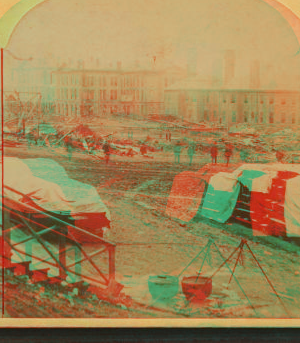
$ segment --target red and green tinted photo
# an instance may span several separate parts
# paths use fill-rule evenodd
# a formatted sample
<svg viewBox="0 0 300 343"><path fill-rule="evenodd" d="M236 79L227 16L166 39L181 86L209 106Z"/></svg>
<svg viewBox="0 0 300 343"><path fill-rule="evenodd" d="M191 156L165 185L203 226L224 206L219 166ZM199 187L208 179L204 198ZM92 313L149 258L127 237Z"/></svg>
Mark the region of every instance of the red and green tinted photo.
<svg viewBox="0 0 300 343"><path fill-rule="evenodd" d="M0 306L3 320L18 318L142 319L171 319L227 320L236 319L300 319L300 19L287 3L273 0L85 0L24 0L14 3L0 18L1 76L1 167Z"/></svg>

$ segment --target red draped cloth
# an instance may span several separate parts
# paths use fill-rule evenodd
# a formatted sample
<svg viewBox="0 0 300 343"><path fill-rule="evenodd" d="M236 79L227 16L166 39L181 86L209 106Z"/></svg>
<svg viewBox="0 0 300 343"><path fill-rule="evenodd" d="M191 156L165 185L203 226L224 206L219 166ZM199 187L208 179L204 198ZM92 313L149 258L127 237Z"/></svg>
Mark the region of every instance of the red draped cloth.
<svg viewBox="0 0 300 343"><path fill-rule="evenodd" d="M253 234L258 236L261 235L286 236L286 230L284 214L284 208L286 185L286 181L299 175L298 173L287 171L279 171L276 176L272 181L271 187L268 193L255 192L251 192L250 209L250 213L252 224Z"/></svg>

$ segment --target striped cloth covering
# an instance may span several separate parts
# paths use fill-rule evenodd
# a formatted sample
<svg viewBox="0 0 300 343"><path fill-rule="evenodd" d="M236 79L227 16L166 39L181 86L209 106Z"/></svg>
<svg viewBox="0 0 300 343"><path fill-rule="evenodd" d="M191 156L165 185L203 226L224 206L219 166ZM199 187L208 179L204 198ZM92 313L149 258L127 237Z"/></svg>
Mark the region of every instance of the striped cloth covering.
<svg viewBox="0 0 300 343"><path fill-rule="evenodd" d="M300 233L297 222L299 210L299 204L300 199L297 195L299 191L297 180L300 173L300 165L290 164L281 164L275 163L271 164L244 165L239 168L244 172L239 180L242 184L248 188L250 192L250 216L253 235L257 236L272 235L272 236L291 237L298 236Z"/></svg>
<svg viewBox="0 0 300 343"><path fill-rule="evenodd" d="M300 236L300 164L288 164L270 163L268 164L252 164L234 165L229 169L222 165L208 165L200 169L197 173L189 172L183 172L175 177L169 198L166 213L170 216L189 222L198 212L204 217L224 224L232 215L236 207L241 185L249 190L250 196L249 210L253 235L266 235L294 237Z"/></svg>

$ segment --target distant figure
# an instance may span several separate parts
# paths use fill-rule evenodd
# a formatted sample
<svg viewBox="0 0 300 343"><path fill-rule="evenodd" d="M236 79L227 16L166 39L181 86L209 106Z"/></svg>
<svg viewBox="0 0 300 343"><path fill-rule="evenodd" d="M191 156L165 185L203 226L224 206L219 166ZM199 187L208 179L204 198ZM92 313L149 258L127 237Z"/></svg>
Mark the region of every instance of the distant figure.
<svg viewBox="0 0 300 343"><path fill-rule="evenodd" d="M284 163L284 157L285 157L284 153L280 151L276 151L276 158L279 163Z"/></svg>
<svg viewBox="0 0 300 343"><path fill-rule="evenodd" d="M127 153L126 155L129 157L133 157L134 156L134 152L132 148L130 148Z"/></svg>
<svg viewBox="0 0 300 343"><path fill-rule="evenodd" d="M145 155L147 152L147 146L144 144L142 144L141 148L140 146L140 151L142 156L146 156Z"/></svg>
<svg viewBox="0 0 300 343"><path fill-rule="evenodd" d="M195 146L192 144L191 143L188 147L187 153L189 157L189 165L193 164L192 163L193 158L195 151Z"/></svg>
<svg viewBox="0 0 300 343"><path fill-rule="evenodd" d="M73 147L71 139L67 136L66 135L65 139L64 139L67 152L69 160L70 162L72 158L72 156Z"/></svg>
<svg viewBox="0 0 300 343"><path fill-rule="evenodd" d="M226 160L226 164L228 168L228 166L230 161L230 159L233 153L232 147L228 144L227 144L225 148L225 152L224 155Z"/></svg>
<svg viewBox="0 0 300 343"><path fill-rule="evenodd" d="M181 147L179 140L174 146L173 150L174 150L175 159L175 163L180 163L180 156L182 148L182 145Z"/></svg>
<svg viewBox="0 0 300 343"><path fill-rule="evenodd" d="M102 146L103 152L104 150L106 164L108 164L109 160L110 150L110 144L109 146L108 142L105 141L103 147Z"/></svg>
<svg viewBox="0 0 300 343"><path fill-rule="evenodd" d="M30 149L31 145L35 143L35 138L33 134L34 133L28 133L27 135L27 139L28 149Z"/></svg>
<svg viewBox="0 0 300 343"><path fill-rule="evenodd" d="M211 152L210 150L212 160L212 164L217 164L217 162L218 150L217 145L215 141L212 147L211 148Z"/></svg>
<svg viewBox="0 0 300 343"><path fill-rule="evenodd" d="M129 128L128 131L128 139L133 139L133 129Z"/></svg>
<svg viewBox="0 0 300 343"><path fill-rule="evenodd" d="M167 141L171 141L171 133L169 129L166 131L166 139Z"/></svg>

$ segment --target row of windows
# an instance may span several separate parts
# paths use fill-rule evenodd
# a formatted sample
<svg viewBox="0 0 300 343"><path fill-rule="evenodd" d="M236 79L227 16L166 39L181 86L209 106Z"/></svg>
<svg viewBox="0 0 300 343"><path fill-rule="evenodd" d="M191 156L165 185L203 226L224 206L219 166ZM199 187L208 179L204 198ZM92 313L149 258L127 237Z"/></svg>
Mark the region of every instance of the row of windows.
<svg viewBox="0 0 300 343"><path fill-rule="evenodd" d="M69 111L68 111L69 109L67 104L57 104L57 112L59 113L63 113L67 115ZM80 109L80 106L75 105L71 105L71 112L74 113L79 113Z"/></svg>
<svg viewBox="0 0 300 343"><path fill-rule="evenodd" d="M138 105L132 106L123 106L121 107L116 105L114 106L110 106L105 105L101 106L100 111L113 113L114 112L123 111L129 113L138 113L142 111L142 106ZM66 115L70 114L69 113L69 109L72 114L79 114L80 112L80 106L78 105L71 105L70 107L66 104L57 104L57 109L58 113L62 113Z"/></svg>
<svg viewBox="0 0 300 343"><path fill-rule="evenodd" d="M94 86L98 85L101 87L105 87L108 85L115 87L122 85L125 89L125 87L129 87L133 88L138 87L144 87L146 83L144 77L138 75L134 76L128 75L120 77L116 76L110 76L112 77L102 75L98 76L92 75L83 75L83 86ZM57 84L66 85L72 85L79 84L80 78L79 74L67 74L63 75L56 75ZM172 84L176 81L175 77L165 77L164 80L164 86L167 87Z"/></svg>
<svg viewBox="0 0 300 343"><path fill-rule="evenodd" d="M236 97L237 96L233 96L229 99L228 99L224 97L223 98L222 102L225 103L230 103L234 104L237 102ZM267 104L267 103L271 104L271 105L275 103L275 100L273 99L269 99L268 101L264 100L260 100L259 103L262 104ZM209 96L210 95L206 96L204 100L206 103L215 102L217 102L213 99ZM195 98L186 97L186 101L190 101L197 102L197 99ZM288 102L284 99L280 100L282 101L279 101L281 105L286 105L287 103ZM243 104L247 104L250 102L248 98L245 98L243 102L245 103ZM295 100L292 100L292 104L296 104ZM253 103L257 102L256 101L256 99L251 102ZM170 101L169 99L168 97L168 101Z"/></svg>
<svg viewBox="0 0 300 343"><path fill-rule="evenodd" d="M94 93L95 95L94 91L90 90L85 90L84 92L83 90L82 96L83 94L83 99L88 100L94 100Z"/></svg>
<svg viewBox="0 0 300 343"><path fill-rule="evenodd" d="M57 97L60 99L79 99L79 93L78 89L70 89L70 93L68 89L69 88L61 88L63 89L58 89Z"/></svg>
<svg viewBox="0 0 300 343"><path fill-rule="evenodd" d="M289 99L272 97L270 98L264 97L260 97L259 100L255 94L253 97L246 95L244 95L243 103L245 104L256 103L263 105L264 104L269 104L271 105L275 103L275 102L282 105L286 105L289 101L290 102L294 105L296 104L296 100L295 98ZM202 97L203 101L207 103L213 102L214 103L220 102L225 103L236 103L237 101L237 96L236 94L226 95L222 95L220 99L216 92L213 94L208 94ZM190 102L191 101L197 102L197 99L200 100L200 97L192 96L188 96L188 94L186 97L186 101ZM166 95L166 99L167 101L171 101L172 97L170 95ZM300 103L300 98L298 100Z"/></svg>
<svg viewBox="0 0 300 343"><path fill-rule="evenodd" d="M274 123L275 119L274 112L269 112L267 116L266 115L265 117L263 112L258 113L253 111L249 117L249 112L245 111L244 112L243 122L248 123L250 122L255 123L263 123L266 121L270 123ZM204 113L204 120L208 121L211 120L216 120L218 116L217 111L209 112L211 111L205 110ZM229 112L223 111L221 116L220 117L220 123L224 122L224 123L228 121L229 118L227 117L228 113ZM237 112L232 110L231 115L231 122L236 123L237 121ZM279 119L281 123L287 123L287 118L286 113L282 113ZM291 123L294 124L296 123L296 114L292 112L291 119ZM169 113L173 112L171 111L169 107L166 111Z"/></svg>
<svg viewBox="0 0 300 343"><path fill-rule="evenodd" d="M124 90L126 91L121 91L121 97L126 96L130 96L133 101L135 100L137 101L143 99L143 91L134 91ZM108 100L108 92L105 90L100 90L98 94L99 94L99 99L102 100ZM118 100L118 91L116 90L110 90L110 100Z"/></svg>
<svg viewBox="0 0 300 343"><path fill-rule="evenodd" d="M147 84L145 78L139 75L114 76L107 76L99 75L101 76L89 75L83 75L83 86L95 86L97 85L105 87L109 85L116 87L119 85L123 85L123 87L143 87ZM74 85L80 83L80 74L65 74L63 75L55 75L53 79L57 79L57 84L66 85ZM176 80L175 77L167 77L163 79L164 83L164 86L167 87L177 81Z"/></svg>
<svg viewBox="0 0 300 343"><path fill-rule="evenodd" d="M66 85L66 86L70 84L75 85L75 84L79 84L79 75L72 74L71 77L69 77L70 75L68 74L64 74L66 75L56 75L57 83L62 85Z"/></svg>
<svg viewBox="0 0 300 343"><path fill-rule="evenodd" d="M144 78L141 77L137 75L138 76L132 76L128 75L123 78L123 86L132 87L143 87L145 83L145 82Z"/></svg>
<svg viewBox="0 0 300 343"><path fill-rule="evenodd" d="M249 114L246 110L244 113L244 122L263 123L264 121L264 115L262 111L261 113L260 111L259 116L257 112L252 112L250 117L249 118ZM280 118L280 122L282 123L286 123L286 119L287 119L286 113L281 113ZM269 112L269 123L274 123L274 112ZM291 118L292 123L294 124L296 121L296 114L294 113L292 113Z"/></svg>
<svg viewBox="0 0 300 343"><path fill-rule="evenodd" d="M70 99L75 100L79 99L79 90L74 88L75 89L61 88L63 89L58 89L57 99ZM118 91L116 90L111 90L109 94L106 90L100 90L98 94L99 99L102 100L108 100L110 97L110 100L118 100ZM130 96L133 101L135 100L139 100L143 99L144 93L143 91L131 91L127 90L129 91L123 91L121 92L121 96ZM90 90L84 90L82 93L83 99L90 100L94 100L95 96L95 94L94 90L88 89ZM109 98L107 97L110 96Z"/></svg>
<svg viewBox="0 0 300 343"><path fill-rule="evenodd" d="M105 87L109 84L113 87L117 87L120 83L125 87L143 87L145 83L143 78L139 76L127 76L120 78L117 76L107 77L109 76L99 76L85 75L83 78L83 85L86 86L93 86L98 85L101 87ZM62 75L61 78L61 84L67 85L68 83L68 75ZM72 81L71 79L72 84L78 83L78 75L72 75Z"/></svg>

